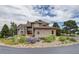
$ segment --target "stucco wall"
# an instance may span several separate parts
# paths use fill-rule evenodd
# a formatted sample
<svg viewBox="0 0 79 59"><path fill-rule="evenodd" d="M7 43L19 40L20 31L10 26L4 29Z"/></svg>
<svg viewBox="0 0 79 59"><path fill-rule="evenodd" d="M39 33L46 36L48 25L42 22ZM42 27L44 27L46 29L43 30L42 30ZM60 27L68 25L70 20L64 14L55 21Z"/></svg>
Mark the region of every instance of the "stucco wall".
<svg viewBox="0 0 79 59"><path fill-rule="evenodd" d="M49 26L45 24L38 24L38 23L32 24L33 27L43 27L43 26L45 27L46 26ZM45 26L44 25L45 25Z"/></svg>
<svg viewBox="0 0 79 59"><path fill-rule="evenodd" d="M18 35L26 34L27 32L27 31L23 29L19 29L17 32Z"/></svg>
<svg viewBox="0 0 79 59"><path fill-rule="evenodd" d="M52 30L48 29L35 29L35 37L45 37L51 34L52 34ZM39 33L38 34L38 32L39 32Z"/></svg>
<svg viewBox="0 0 79 59"><path fill-rule="evenodd" d="M39 27L40 25L36 23L31 26L35 27Z"/></svg>

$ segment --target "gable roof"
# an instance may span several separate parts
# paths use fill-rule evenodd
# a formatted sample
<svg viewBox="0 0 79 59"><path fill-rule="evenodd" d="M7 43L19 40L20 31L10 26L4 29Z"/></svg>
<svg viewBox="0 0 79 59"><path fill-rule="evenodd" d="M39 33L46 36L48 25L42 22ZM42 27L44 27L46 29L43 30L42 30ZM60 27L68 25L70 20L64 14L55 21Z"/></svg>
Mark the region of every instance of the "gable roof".
<svg viewBox="0 0 79 59"><path fill-rule="evenodd" d="M26 26L26 24L22 24L18 25L17 29L25 28Z"/></svg>
<svg viewBox="0 0 79 59"><path fill-rule="evenodd" d="M42 20L38 20L34 22L31 23L35 23L44 24L50 24Z"/></svg>
<svg viewBox="0 0 79 59"><path fill-rule="evenodd" d="M17 29L28 27L32 27L32 24L38 23L39 24L47 25L50 24L46 22L41 20L36 20L38 21L30 22L28 20L27 24L22 24L18 25Z"/></svg>

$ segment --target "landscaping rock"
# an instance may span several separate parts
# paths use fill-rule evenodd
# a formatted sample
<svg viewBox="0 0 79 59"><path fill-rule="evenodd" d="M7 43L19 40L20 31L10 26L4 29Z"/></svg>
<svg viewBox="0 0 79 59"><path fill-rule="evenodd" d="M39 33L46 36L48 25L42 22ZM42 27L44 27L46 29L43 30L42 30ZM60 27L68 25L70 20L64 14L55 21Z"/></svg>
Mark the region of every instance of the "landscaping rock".
<svg viewBox="0 0 79 59"><path fill-rule="evenodd" d="M32 44L37 42L41 40L39 38L31 37L29 38L27 38L27 42L32 43Z"/></svg>

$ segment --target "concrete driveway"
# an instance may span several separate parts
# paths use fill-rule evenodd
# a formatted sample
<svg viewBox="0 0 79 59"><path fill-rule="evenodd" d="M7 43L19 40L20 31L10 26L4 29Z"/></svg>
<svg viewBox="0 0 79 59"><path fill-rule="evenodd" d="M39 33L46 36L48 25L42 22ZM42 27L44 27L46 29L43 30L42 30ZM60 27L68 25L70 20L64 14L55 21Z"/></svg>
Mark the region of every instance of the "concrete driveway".
<svg viewBox="0 0 79 59"><path fill-rule="evenodd" d="M63 47L59 47L47 48L13 48L4 46L0 46L0 54L79 54L79 44L77 44L75 45Z"/></svg>

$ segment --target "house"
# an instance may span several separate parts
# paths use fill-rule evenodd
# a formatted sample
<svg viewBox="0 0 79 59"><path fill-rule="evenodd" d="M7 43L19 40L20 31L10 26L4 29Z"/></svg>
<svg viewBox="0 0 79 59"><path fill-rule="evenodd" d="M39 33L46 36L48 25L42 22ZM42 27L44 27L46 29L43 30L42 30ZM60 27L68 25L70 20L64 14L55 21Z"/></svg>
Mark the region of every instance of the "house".
<svg viewBox="0 0 79 59"><path fill-rule="evenodd" d="M27 24L22 24L18 25L17 30L17 34L20 35L25 35L37 37L45 37L51 34L56 35L56 31L58 29L54 27L49 27L49 23L45 22L41 20L37 20L39 21L31 22L28 21Z"/></svg>

